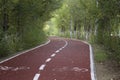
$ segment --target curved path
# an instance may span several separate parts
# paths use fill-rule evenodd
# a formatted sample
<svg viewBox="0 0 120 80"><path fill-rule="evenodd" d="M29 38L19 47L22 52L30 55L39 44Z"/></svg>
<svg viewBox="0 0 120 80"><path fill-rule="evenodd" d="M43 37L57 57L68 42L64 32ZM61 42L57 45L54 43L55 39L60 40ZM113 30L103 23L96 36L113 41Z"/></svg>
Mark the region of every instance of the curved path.
<svg viewBox="0 0 120 80"><path fill-rule="evenodd" d="M94 70L94 66L92 56L92 50L90 45L80 41L67 39L59 38L50 38L50 41L45 44L42 45L30 50L24 52L18 55L4 61L0 62L0 80L95 80Z"/></svg>

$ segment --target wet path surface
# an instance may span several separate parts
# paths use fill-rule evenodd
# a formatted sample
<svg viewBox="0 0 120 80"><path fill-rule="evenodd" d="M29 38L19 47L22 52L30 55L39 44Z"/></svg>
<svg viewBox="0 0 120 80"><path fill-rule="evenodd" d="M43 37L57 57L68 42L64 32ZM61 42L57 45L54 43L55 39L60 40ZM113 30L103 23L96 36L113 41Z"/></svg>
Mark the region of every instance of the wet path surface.
<svg viewBox="0 0 120 80"><path fill-rule="evenodd" d="M77 41L68 39L54 38L49 39L51 40L49 44L39 47L31 51L25 53L14 58L9 60L2 63L0 63L0 80L91 80L91 76L90 61L90 54L89 45L86 44L80 41Z"/></svg>

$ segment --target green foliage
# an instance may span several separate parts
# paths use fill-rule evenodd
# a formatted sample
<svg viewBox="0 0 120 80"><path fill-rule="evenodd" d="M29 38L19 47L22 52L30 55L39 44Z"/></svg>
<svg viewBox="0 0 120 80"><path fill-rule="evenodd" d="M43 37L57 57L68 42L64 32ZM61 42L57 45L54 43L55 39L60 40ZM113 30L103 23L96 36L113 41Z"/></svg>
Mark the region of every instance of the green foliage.
<svg viewBox="0 0 120 80"><path fill-rule="evenodd" d="M107 54L103 52L99 51L97 52L96 52L95 56L95 60L98 62L103 62L107 60Z"/></svg>
<svg viewBox="0 0 120 80"><path fill-rule="evenodd" d="M119 61L120 61L119 55L120 51L119 52L120 44L119 45L120 40L119 42L120 38L119 31L120 31L119 27L120 21L120 17L117 16L120 14L119 10L120 12L120 9L119 4L120 6L119 0L112 0L108 1L106 0L102 1L104 0L100 0L98 1L99 3L98 7L101 15L98 17L98 30L97 39L98 43L100 43L104 45L106 49L112 52L113 53L112 56L115 56L113 58Z"/></svg>
<svg viewBox="0 0 120 80"><path fill-rule="evenodd" d="M1 41L0 46L0 57L4 57L4 56L8 55L9 50L8 49L6 45L6 42L5 41Z"/></svg>
<svg viewBox="0 0 120 80"><path fill-rule="evenodd" d="M22 42L23 40L25 49L28 48L38 45L44 41L45 41L46 37L45 33L38 27L36 26L38 25L33 25L36 27L34 27L30 25L28 27L27 25L24 29L23 35L22 38L23 36Z"/></svg>
<svg viewBox="0 0 120 80"><path fill-rule="evenodd" d="M40 43L46 39L46 34L49 35L58 35L62 36L75 38L82 39L92 42L97 42L98 44L102 44L105 48L113 53L114 58L120 61L120 1L118 0L0 0L0 48L2 51L0 54L8 53L12 53L17 51L20 50L32 47L39 44ZM101 53L100 55L97 56L101 56ZM6 45L3 44L7 43L6 44Z"/></svg>
<svg viewBox="0 0 120 80"><path fill-rule="evenodd" d="M55 9L59 8L61 4L61 0L0 0L0 48L1 52L0 53L0 57L7 55L11 54L9 53L14 53L18 51L30 48L35 46L38 45L46 40L46 36L44 30L43 32L44 27L44 23L51 18L51 14Z"/></svg>
<svg viewBox="0 0 120 80"><path fill-rule="evenodd" d="M6 35L4 36L6 37L2 38L0 45L1 52L0 53L0 57L2 57L8 55L12 53L16 53L15 52L20 50L20 48L22 48L21 42L20 41L17 36L13 35L8 35L10 36Z"/></svg>
<svg viewBox="0 0 120 80"><path fill-rule="evenodd" d="M83 39L91 42L94 43L102 44L105 48L105 49L110 51L114 54L111 55L115 57L113 58L116 59L119 61L120 61L120 1L118 0L73 0L64 0L63 3L62 7L54 12L53 15L54 18L56 18L56 21L59 33L62 35L60 36L71 37L81 39ZM101 56L103 54L101 54L97 56Z"/></svg>

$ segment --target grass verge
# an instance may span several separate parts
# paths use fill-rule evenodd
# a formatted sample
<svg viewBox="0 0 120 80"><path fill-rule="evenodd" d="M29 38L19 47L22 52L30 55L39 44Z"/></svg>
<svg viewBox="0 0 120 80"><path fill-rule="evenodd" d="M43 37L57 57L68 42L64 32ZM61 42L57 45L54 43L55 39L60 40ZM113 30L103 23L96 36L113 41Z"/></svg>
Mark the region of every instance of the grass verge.
<svg viewBox="0 0 120 80"><path fill-rule="evenodd" d="M107 51L105 50L104 49L102 46L95 44L93 44L94 52L94 57L96 62L105 62L108 58Z"/></svg>

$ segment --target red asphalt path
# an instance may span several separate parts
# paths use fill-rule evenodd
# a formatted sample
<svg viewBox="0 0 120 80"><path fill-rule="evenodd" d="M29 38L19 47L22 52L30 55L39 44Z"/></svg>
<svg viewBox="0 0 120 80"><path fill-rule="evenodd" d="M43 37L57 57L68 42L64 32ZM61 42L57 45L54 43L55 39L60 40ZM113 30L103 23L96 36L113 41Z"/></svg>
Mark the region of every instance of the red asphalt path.
<svg viewBox="0 0 120 80"><path fill-rule="evenodd" d="M94 67L91 52L92 52L91 49L90 45L80 41L67 39L59 38L51 38L49 43L45 45L29 51L22 54L18 56L8 60L1 62L0 63L0 80L95 80L94 71Z"/></svg>

